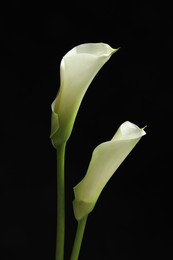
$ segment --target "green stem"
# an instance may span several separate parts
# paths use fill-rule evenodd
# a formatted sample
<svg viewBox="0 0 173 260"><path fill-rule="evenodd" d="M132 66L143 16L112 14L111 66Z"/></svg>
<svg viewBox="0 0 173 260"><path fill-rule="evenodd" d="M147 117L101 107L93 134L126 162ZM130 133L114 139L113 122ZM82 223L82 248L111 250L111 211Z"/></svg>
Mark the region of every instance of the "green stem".
<svg viewBox="0 0 173 260"><path fill-rule="evenodd" d="M78 224L75 238L73 246L73 248L70 260L78 260L79 255L82 242L85 228L88 215L86 216L82 219L79 222L78 220Z"/></svg>
<svg viewBox="0 0 173 260"><path fill-rule="evenodd" d="M64 251L65 231L65 191L64 170L65 150L66 144L63 144L57 147L57 228L56 247L56 254L55 259L58 260L63 260L64 258Z"/></svg>

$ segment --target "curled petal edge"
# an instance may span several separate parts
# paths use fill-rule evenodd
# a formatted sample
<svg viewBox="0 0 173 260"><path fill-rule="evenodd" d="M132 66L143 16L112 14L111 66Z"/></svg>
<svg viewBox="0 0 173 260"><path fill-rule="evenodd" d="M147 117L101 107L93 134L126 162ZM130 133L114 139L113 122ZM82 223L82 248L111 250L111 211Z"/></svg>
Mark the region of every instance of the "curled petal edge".
<svg viewBox="0 0 173 260"><path fill-rule="evenodd" d="M58 132L59 126L59 119L58 114L54 112L55 100L54 100L51 106L52 111L51 120L51 132L50 136L53 147L56 148L57 146L56 142L56 138L53 137L55 137L57 132Z"/></svg>

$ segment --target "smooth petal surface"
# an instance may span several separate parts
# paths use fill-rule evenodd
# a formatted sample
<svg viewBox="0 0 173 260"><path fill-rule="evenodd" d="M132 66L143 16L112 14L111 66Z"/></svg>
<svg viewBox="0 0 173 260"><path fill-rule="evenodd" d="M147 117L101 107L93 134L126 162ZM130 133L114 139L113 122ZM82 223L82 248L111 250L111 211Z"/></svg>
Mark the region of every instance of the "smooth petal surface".
<svg viewBox="0 0 173 260"><path fill-rule="evenodd" d="M84 95L88 87L93 79L104 64L108 61L112 54L118 50L111 48L108 44L102 43L86 43L78 46L69 51L63 58L60 65L60 80L61 82L58 94L56 98L52 104L52 116L51 139L55 148L59 143L66 142L70 136L76 116L78 110Z"/></svg>
<svg viewBox="0 0 173 260"><path fill-rule="evenodd" d="M134 124L126 120L119 128L114 136L111 141L105 142L96 147L93 152L91 160L86 174L82 181L78 185L74 187L75 200L73 202L74 213L77 220L79 220L92 211L99 196L104 187L114 173L127 156L138 142L142 136L147 133Z"/></svg>

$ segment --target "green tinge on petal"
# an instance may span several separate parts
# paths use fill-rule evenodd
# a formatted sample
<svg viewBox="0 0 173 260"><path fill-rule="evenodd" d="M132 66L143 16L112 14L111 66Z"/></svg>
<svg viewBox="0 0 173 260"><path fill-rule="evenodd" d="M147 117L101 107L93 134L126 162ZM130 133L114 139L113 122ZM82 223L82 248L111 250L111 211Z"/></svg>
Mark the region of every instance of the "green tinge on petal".
<svg viewBox="0 0 173 260"><path fill-rule="evenodd" d="M121 125L112 139L112 140L103 143L99 145L94 149L90 163L86 174L82 181L77 184L74 188L75 199L73 205L74 213L77 220L81 218L90 213L96 203L98 198L104 187L109 180L117 169L132 150L141 138L142 136L146 134L144 130L133 124L127 121ZM76 202L79 202L85 205L92 205L92 207L83 207L77 208L81 205Z"/></svg>
<svg viewBox="0 0 173 260"><path fill-rule="evenodd" d="M73 203L73 208L75 209L74 212L75 217L78 221L83 218L86 214L86 211L88 215L93 209L95 205L95 203L89 203L82 201L74 200Z"/></svg>

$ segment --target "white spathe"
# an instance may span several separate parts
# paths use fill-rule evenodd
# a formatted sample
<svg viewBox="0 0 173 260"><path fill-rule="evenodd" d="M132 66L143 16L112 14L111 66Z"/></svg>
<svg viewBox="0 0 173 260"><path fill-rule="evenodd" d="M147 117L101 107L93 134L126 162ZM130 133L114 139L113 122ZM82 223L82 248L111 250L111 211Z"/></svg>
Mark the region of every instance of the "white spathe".
<svg viewBox="0 0 173 260"><path fill-rule="evenodd" d="M141 129L136 125L126 120L119 128L111 140L103 143L99 145L94 149L90 163L86 174L82 181L77 184L74 188L75 200L74 198L73 205L74 213L77 220L81 219L93 210L98 198L104 187L114 173L127 156L138 142L141 138L141 137L147 133L142 129Z"/></svg>
<svg viewBox="0 0 173 260"><path fill-rule="evenodd" d="M94 78L103 65L107 62L113 53L115 53L118 49L111 48L108 44L102 43L85 43L87 44L82 44L73 48L62 58L60 66L60 87L57 95L51 106L52 110L51 131L51 136L52 143L55 148L60 144L65 143L69 139L74 123L77 113L84 95L88 88L91 82Z"/></svg>

